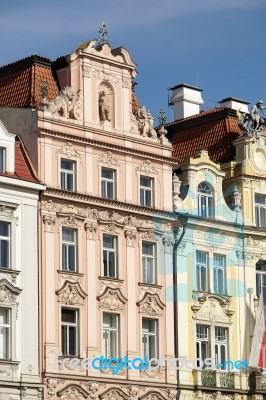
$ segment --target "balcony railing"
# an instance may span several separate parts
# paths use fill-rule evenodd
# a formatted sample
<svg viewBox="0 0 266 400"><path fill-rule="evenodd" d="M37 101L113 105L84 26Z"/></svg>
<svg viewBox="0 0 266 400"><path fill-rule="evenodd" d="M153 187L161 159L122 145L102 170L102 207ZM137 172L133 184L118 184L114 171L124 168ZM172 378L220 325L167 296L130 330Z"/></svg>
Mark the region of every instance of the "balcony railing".
<svg viewBox="0 0 266 400"><path fill-rule="evenodd" d="M262 391L266 390L266 372L260 372L258 371L254 372L254 371L250 374L249 379L249 384L250 388L253 392L258 391Z"/></svg>
<svg viewBox="0 0 266 400"><path fill-rule="evenodd" d="M233 389L236 387L235 380L235 373L233 372L229 372L217 370L194 370L193 372L194 380L194 384L198 386L226 388Z"/></svg>

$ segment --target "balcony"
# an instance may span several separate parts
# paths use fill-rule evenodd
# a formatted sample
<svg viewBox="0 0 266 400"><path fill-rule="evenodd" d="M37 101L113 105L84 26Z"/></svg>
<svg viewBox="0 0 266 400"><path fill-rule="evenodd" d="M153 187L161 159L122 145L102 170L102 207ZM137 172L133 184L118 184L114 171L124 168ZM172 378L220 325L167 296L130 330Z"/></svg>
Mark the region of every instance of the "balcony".
<svg viewBox="0 0 266 400"><path fill-rule="evenodd" d="M213 387L233 389L237 388L236 381L236 373L217 370L194 370L193 373L194 381L194 385L196 386L200 386L212 388Z"/></svg>
<svg viewBox="0 0 266 400"><path fill-rule="evenodd" d="M250 390L253 392L265 391L266 389L266 371L261 372L259 371L253 371L249 376L249 382Z"/></svg>

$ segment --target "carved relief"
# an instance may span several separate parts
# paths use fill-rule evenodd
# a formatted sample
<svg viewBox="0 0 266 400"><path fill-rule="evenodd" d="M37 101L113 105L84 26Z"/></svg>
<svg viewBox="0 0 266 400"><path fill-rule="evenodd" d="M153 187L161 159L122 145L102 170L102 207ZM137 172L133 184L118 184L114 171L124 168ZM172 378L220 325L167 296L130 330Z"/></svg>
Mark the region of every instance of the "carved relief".
<svg viewBox="0 0 266 400"><path fill-rule="evenodd" d="M60 400L82 400L87 399L87 396L88 394L82 387L74 385L68 385L66 388L58 392L58 396L62 399Z"/></svg>
<svg viewBox="0 0 266 400"><path fill-rule="evenodd" d="M144 231L143 230L140 234L140 238L146 240L153 240L154 242L154 232L151 228L150 230Z"/></svg>
<svg viewBox="0 0 266 400"><path fill-rule="evenodd" d="M106 81L115 84L119 83L120 79L121 79L120 75L118 75L111 73L106 72L100 69L92 68L91 67L91 72L92 76L102 81Z"/></svg>
<svg viewBox="0 0 266 400"><path fill-rule="evenodd" d="M119 163L117 159L111 151L106 151L108 152L103 152L98 158L98 163L105 164L109 167L115 166L119 166Z"/></svg>
<svg viewBox="0 0 266 400"><path fill-rule="evenodd" d="M230 318L234 312L229 308L230 304L230 300L226 300L222 298L220 299L220 303L215 299L208 298L203 295L202 299L199 295L198 300L199 304L202 304L199 310L193 308L195 306L192 306L193 310L194 314L193 318L215 322L230 323ZM221 303L223 306L222 308Z"/></svg>
<svg viewBox="0 0 266 400"><path fill-rule="evenodd" d="M159 316L162 314L162 310L165 308L165 304L161 301L158 294L154 294L146 292L144 296L137 304L140 308L140 312L152 316Z"/></svg>
<svg viewBox="0 0 266 400"><path fill-rule="evenodd" d="M134 242L137 236L137 231L132 229L128 229L124 231L125 237L126 237L126 241L128 246L134 246Z"/></svg>
<svg viewBox="0 0 266 400"><path fill-rule="evenodd" d="M145 160L137 167L136 168L136 175L138 171L139 172L142 173L146 175L158 175L158 173L154 166L152 164L150 160Z"/></svg>
<svg viewBox="0 0 266 400"><path fill-rule="evenodd" d="M62 155L69 159L74 158L79 158L81 157L80 154L75 148L71 142L66 142L61 148L56 151L57 156L62 156Z"/></svg>
<svg viewBox="0 0 266 400"><path fill-rule="evenodd" d="M96 236L97 229L98 225L97 222L86 222L84 226L87 233L87 239L95 240Z"/></svg>
<svg viewBox="0 0 266 400"><path fill-rule="evenodd" d="M120 389L110 389L108 390L99 396L101 400L129 400L129 396Z"/></svg>
<svg viewBox="0 0 266 400"><path fill-rule="evenodd" d="M14 212L15 214L15 212L14 208L8 207L5 205L0 205L0 217L4 217L8 219L9 220L15 220L17 225L18 222L18 217L15 217Z"/></svg>
<svg viewBox="0 0 266 400"><path fill-rule="evenodd" d="M166 236L162 238L163 243L165 252L167 253L171 253L175 242L174 238L167 236Z"/></svg>
<svg viewBox="0 0 266 400"><path fill-rule="evenodd" d="M139 131L141 136L146 137L157 138L157 134L153 127L154 119L150 113L143 104L142 106L135 111L134 115L136 119L138 125L138 129Z"/></svg>
<svg viewBox="0 0 266 400"><path fill-rule="evenodd" d="M140 400L166 400L166 398L160 393L153 391L148 392L147 394L140 397ZM148 372L148 373L152 371L140 371L143 372ZM159 372L160 370L158 369ZM157 372L157 371L153 371L156 372Z"/></svg>
<svg viewBox="0 0 266 400"><path fill-rule="evenodd" d="M76 100L74 100L75 96L74 92L71 87L67 86L62 90L61 90L58 96L54 100L50 101L46 97L42 98L41 104L43 111L49 112L52 116L53 115L61 116L68 119L77 119L75 113L73 112L74 108L80 108L81 102L81 94L80 89L77 93Z"/></svg>
<svg viewBox="0 0 266 400"><path fill-rule="evenodd" d="M60 219L60 224L62 224L62 225L74 228L79 228L81 224L81 219L78 217L72 214L71 215L65 216L59 215Z"/></svg>
<svg viewBox="0 0 266 400"><path fill-rule="evenodd" d="M87 295L86 294L82 289L79 283L80 282L73 283L67 280L66 280L63 285L61 289L59 289L56 293L59 297L59 301L64 303L66 305L75 305L83 304L84 299Z"/></svg>
<svg viewBox="0 0 266 400"><path fill-rule="evenodd" d="M122 86L126 88L131 89L132 83L131 79L127 77L122 77Z"/></svg>
<svg viewBox="0 0 266 400"><path fill-rule="evenodd" d="M99 388L99 383L95 382L91 382L87 384L83 383L85 382L80 382L80 386L82 384L86 386L88 394L87 400L96 400L98 399L98 395L97 392Z"/></svg>
<svg viewBox="0 0 266 400"><path fill-rule="evenodd" d="M17 296L20 294L21 290L21 289L18 288L13 286L10 282L5 279L1 279L0 282L0 305L1 303L10 304L15 304Z"/></svg>
<svg viewBox="0 0 266 400"><path fill-rule="evenodd" d="M129 400L138 400L139 387L135 385L131 385L127 387L129 396Z"/></svg>
<svg viewBox="0 0 266 400"><path fill-rule="evenodd" d="M82 66L82 73L83 71L82 77L91 77L91 68L89 66L83 65Z"/></svg>
<svg viewBox="0 0 266 400"><path fill-rule="evenodd" d="M56 397L56 388L60 383L64 383L65 382L64 380L56 379L52 379L48 378L50 379L46 379L46 388L47 386L46 400L54 400Z"/></svg>
<svg viewBox="0 0 266 400"><path fill-rule="evenodd" d="M44 224L44 228L45 232L53 232L53 228L55 227L56 221L56 216L49 214L45 214L47 215L43 215L42 219Z"/></svg>
<svg viewBox="0 0 266 400"><path fill-rule="evenodd" d="M124 306L127 300L122 294L120 289L118 288L112 288L108 286L109 287L106 287L103 293L98 296L97 297L97 298L99 302L99 308L106 309L111 311L115 311L124 310Z"/></svg>

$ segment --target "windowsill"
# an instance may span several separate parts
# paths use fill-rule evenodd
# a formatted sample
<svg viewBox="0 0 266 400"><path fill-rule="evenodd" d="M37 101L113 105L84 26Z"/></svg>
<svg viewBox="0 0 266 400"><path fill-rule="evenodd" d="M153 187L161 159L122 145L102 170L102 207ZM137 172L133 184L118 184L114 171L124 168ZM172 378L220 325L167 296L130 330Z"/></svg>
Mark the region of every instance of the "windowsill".
<svg viewBox="0 0 266 400"><path fill-rule="evenodd" d="M11 273L9 274L14 274L18 275L21 271L8 268L1 268L0 266L0 273L2 272Z"/></svg>
<svg viewBox="0 0 266 400"><path fill-rule="evenodd" d="M66 274L66 275L70 274L76 276L84 276L84 274L82 273L71 271L61 270L57 270L57 273L60 274Z"/></svg>
<svg viewBox="0 0 266 400"><path fill-rule="evenodd" d="M19 365L20 363L20 361L14 361L7 359L0 359L0 365L3 364Z"/></svg>
<svg viewBox="0 0 266 400"><path fill-rule="evenodd" d="M107 277L102 276L98 276L99 281L100 280L104 280L111 281L119 282L123 283L125 281L117 278Z"/></svg>
<svg viewBox="0 0 266 400"><path fill-rule="evenodd" d="M225 293L216 293L209 290L204 291L195 289L194 288L193 293L198 293L203 294L216 296L221 297L232 297L232 296Z"/></svg>
<svg viewBox="0 0 266 400"><path fill-rule="evenodd" d="M157 288L160 289L162 288L162 286L157 284L147 283L139 282L138 285L140 286L147 287L145 286Z"/></svg>

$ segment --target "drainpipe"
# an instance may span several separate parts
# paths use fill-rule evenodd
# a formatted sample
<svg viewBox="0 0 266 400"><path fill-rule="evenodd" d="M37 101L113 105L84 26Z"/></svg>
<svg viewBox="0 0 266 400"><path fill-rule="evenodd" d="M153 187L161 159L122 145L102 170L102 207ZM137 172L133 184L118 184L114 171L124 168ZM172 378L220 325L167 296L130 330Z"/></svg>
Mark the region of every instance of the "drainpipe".
<svg viewBox="0 0 266 400"><path fill-rule="evenodd" d="M177 308L178 300L177 279L177 251L178 247L182 240L185 234L185 229L187 224L188 216L182 215L177 215L177 219L181 218L180 219L182 224L182 232L178 240L177 237L178 235L176 229L174 232L175 242L173 248L173 278L174 300L174 317L175 335L174 340L175 358L178 358L179 350L179 345L178 347L179 342L178 337L178 312ZM177 374L177 387L178 389L180 383L179 380L179 371L177 368L176 372Z"/></svg>

